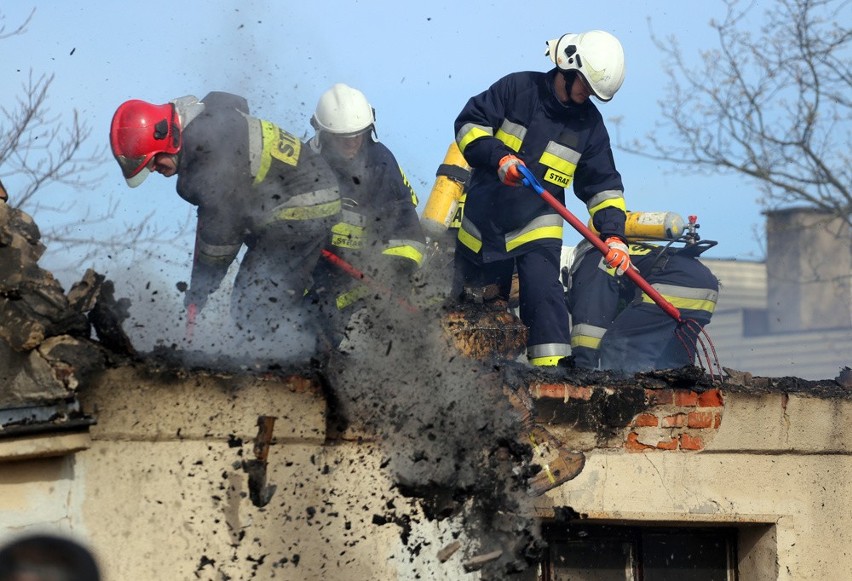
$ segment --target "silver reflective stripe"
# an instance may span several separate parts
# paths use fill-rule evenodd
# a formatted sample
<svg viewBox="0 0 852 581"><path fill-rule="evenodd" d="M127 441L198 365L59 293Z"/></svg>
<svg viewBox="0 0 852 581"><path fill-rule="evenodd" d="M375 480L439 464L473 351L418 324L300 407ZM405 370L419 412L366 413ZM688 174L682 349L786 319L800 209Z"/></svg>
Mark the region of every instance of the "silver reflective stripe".
<svg viewBox="0 0 852 581"><path fill-rule="evenodd" d="M293 196L286 202L272 209L273 213L280 209L296 207L306 207L333 202L339 200L339 193L338 188L334 187L304 193Z"/></svg>
<svg viewBox="0 0 852 581"><path fill-rule="evenodd" d="M531 221L522 228L508 233L505 237L507 247L513 246L513 241L526 235L533 231L541 228L557 226L561 228L563 224L563 220L560 215L552 214L547 214L536 218Z"/></svg>
<svg viewBox="0 0 852 581"><path fill-rule="evenodd" d="M357 212L343 208L340 214L341 217L340 222L350 225L365 228L367 224L367 217Z"/></svg>
<svg viewBox="0 0 852 581"><path fill-rule="evenodd" d="M568 356L571 354L570 345L563 343L551 343L528 346L527 349L527 358L529 359L545 357L564 356Z"/></svg>
<svg viewBox="0 0 852 581"><path fill-rule="evenodd" d="M558 143L550 141L546 147L545 152L575 165L579 163L581 157L580 153L572 149Z"/></svg>
<svg viewBox="0 0 852 581"><path fill-rule="evenodd" d="M608 329L588 324L576 324L572 327L571 336L580 336L593 337L599 339L603 337L607 330Z"/></svg>
<svg viewBox="0 0 852 581"><path fill-rule="evenodd" d="M614 199L623 198L623 192L619 190L606 190L596 194L586 202L587 209L591 209L608 200Z"/></svg>
<svg viewBox="0 0 852 581"><path fill-rule="evenodd" d="M712 314L715 310L718 294L717 290L702 288L695 288L663 284L657 284L651 285L667 300L680 310L699 311L707 312ZM643 293L642 302L652 302L649 296Z"/></svg>
<svg viewBox="0 0 852 581"><path fill-rule="evenodd" d="M396 256L408 259L416 263L418 267L422 264L425 251L425 244L415 240L394 239L389 241L382 254Z"/></svg>
<svg viewBox="0 0 852 581"><path fill-rule="evenodd" d="M479 138L484 137L493 136L493 128L471 123L463 125L456 136L456 141L462 153L471 142Z"/></svg>
<svg viewBox="0 0 852 581"><path fill-rule="evenodd" d="M519 151L526 134L527 129L523 126L505 119L494 137L496 137L514 151Z"/></svg>
<svg viewBox="0 0 852 581"><path fill-rule="evenodd" d="M261 157L263 145L262 130L260 120L256 118L243 114L248 124L249 145L248 150L250 165L250 172L252 177L256 177L260 169L261 163Z"/></svg>
<svg viewBox="0 0 852 581"><path fill-rule="evenodd" d="M719 292L711 289L688 287L656 283L651 285L663 295L693 300L708 300L713 302L717 302Z"/></svg>
<svg viewBox="0 0 852 581"><path fill-rule="evenodd" d="M392 239L388 241L387 247L409 247L413 249L422 254L425 253L426 247L424 243L414 240L402 239Z"/></svg>
<svg viewBox="0 0 852 581"><path fill-rule="evenodd" d="M169 101L175 106L182 128L186 128L191 121L204 111L205 107L204 103L199 101L193 94L181 97Z"/></svg>
<svg viewBox="0 0 852 581"><path fill-rule="evenodd" d="M199 253L216 260L225 259L231 259L238 252L242 245L241 243L229 245L217 245L206 243L200 239L197 242L197 249Z"/></svg>
<svg viewBox="0 0 852 581"><path fill-rule="evenodd" d="M480 252L482 245L482 237L481 233L473 222L468 217L463 216L459 230L457 235L459 242L476 253Z"/></svg>
<svg viewBox="0 0 852 581"><path fill-rule="evenodd" d="M482 237L481 233L475 224L467 217L463 217L462 220L461 228L470 235L476 239L481 241Z"/></svg>

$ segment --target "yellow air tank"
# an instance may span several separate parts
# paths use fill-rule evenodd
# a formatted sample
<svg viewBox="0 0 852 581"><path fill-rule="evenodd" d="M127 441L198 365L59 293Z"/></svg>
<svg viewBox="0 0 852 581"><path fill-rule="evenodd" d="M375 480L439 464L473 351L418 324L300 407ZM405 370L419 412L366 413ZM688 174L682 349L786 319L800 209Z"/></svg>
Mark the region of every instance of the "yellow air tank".
<svg viewBox="0 0 852 581"><path fill-rule="evenodd" d="M436 172L436 179L421 217L421 225L426 235L433 239L443 236L449 228L455 215L467 181L470 175L470 168L463 156L456 143L452 142L447 151L446 156Z"/></svg>
<svg viewBox="0 0 852 581"><path fill-rule="evenodd" d="M628 241L659 240L676 240L684 234L685 224L684 219L678 214L674 212L638 212L628 211L625 226L625 235ZM597 233L590 220L589 225L590 229Z"/></svg>

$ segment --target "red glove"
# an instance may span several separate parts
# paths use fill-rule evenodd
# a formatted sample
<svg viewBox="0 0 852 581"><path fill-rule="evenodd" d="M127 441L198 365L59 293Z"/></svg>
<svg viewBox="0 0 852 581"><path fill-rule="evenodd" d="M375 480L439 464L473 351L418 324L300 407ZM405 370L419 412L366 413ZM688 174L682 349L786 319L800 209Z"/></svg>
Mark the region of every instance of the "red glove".
<svg viewBox="0 0 852 581"><path fill-rule="evenodd" d="M627 245L622 240L617 237L610 237L605 240L605 244L610 248L604 257L604 261L608 267L616 269L616 275L621 276L631 265L630 257Z"/></svg>
<svg viewBox="0 0 852 581"><path fill-rule="evenodd" d="M502 183L512 186L518 186L522 184L523 178L517 166L521 165L525 166L525 163L515 155L510 154L503 157L499 160L498 175Z"/></svg>

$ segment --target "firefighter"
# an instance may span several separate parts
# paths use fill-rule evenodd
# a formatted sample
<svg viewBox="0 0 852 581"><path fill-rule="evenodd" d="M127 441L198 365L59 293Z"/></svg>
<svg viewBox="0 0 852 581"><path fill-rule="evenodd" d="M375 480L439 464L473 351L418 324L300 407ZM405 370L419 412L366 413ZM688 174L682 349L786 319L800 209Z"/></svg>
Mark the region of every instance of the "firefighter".
<svg viewBox="0 0 852 581"><path fill-rule="evenodd" d="M548 72L520 72L507 75L468 101L454 123L458 146L473 171L466 192L465 208L456 246L454 295L465 296L465 288L482 288L496 285L503 297L508 298L513 272L517 267L520 291L520 317L529 328L527 359L534 366L552 366L570 354L568 317L559 276L563 229L562 218L530 188L524 187L518 166L525 165L559 201L564 203L564 190L572 185L575 195L586 205L596 228L609 248L606 260L620 274L630 266L624 235L625 212L622 179L614 164L609 137L597 107L589 99L591 95L604 102L610 101L624 80L624 57L621 43L608 32L596 30L579 34L568 34L548 42L547 54L556 66Z"/></svg>
<svg viewBox="0 0 852 581"><path fill-rule="evenodd" d="M568 288L567 301L572 320L571 345L575 365L582 368L616 370L630 373L658 369L673 369L692 364L699 330L709 323L717 301L719 285L715 275L696 258L708 246L700 245L677 248L640 242L630 244L631 261L648 283L679 310L683 319L694 320L697 326L682 327L675 335L677 322L643 293L627 277L617 277L612 269L602 262L600 252L585 241L575 249L575 256L566 284Z"/></svg>
<svg viewBox="0 0 852 581"><path fill-rule="evenodd" d="M184 299L190 313L202 310L210 295L217 289L244 244L246 248L231 292L231 311L239 334L245 339L273 337L281 326L293 328L310 327L300 303L323 244L340 213L340 199L337 181L324 159L294 136L273 123L250 115L245 98L222 92L210 92L202 101L190 95L160 105L133 99L120 104L112 119L110 145L130 188L138 186L153 171L167 177L177 175L177 193L197 208L196 242L190 283Z"/></svg>
<svg viewBox="0 0 852 581"><path fill-rule="evenodd" d="M311 123L316 132L309 142L312 150L319 153L330 165L339 183L342 202L342 211L327 240L325 250L365 275L368 279L360 279L329 260L321 260L313 271L313 286L307 298L323 311L321 319L327 326L328 337L335 346L340 342L347 322L353 313L368 300L375 298L384 303L393 297L375 288L376 284L404 299L410 286L410 278L423 262L425 239L416 210L417 196L392 152L377 139L374 110L362 92L345 84L337 83L320 96Z"/></svg>

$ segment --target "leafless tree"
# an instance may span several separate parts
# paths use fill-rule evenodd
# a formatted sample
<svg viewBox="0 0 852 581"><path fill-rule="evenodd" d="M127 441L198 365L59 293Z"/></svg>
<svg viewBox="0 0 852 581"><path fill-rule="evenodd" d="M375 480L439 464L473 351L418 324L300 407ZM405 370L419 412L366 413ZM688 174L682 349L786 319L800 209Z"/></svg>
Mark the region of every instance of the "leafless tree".
<svg viewBox="0 0 852 581"><path fill-rule="evenodd" d="M755 180L762 194L761 202L767 210L796 206L811 207L826 211L852 224L852 164L850 158L850 104L852 100L850 0L778 0L768 3L725 0L726 14L724 20L710 22L718 37L718 47L700 51L701 61L685 56L674 36L664 39L654 36L654 42L663 53L669 80L666 97L660 104L663 119L644 141L618 145L641 156L676 163L692 172L733 172ZM768 6L766 13L756 21L755 6Z"/></svg>
<svg viewBox="0 0 852 581"><path fill-rule="evenodd" d="M72 258L76 266L85 267L95 256L131 248L148 253L158 246L171 244L185 235L188 223L176 232L169 232L152 224L151 213L137 224L112 227L113 235L97 236L93 234L94 229L113 224L118 203L110 198L106 205L93 210L79 196L66 196L59 202L56 196L44 195L48 187L63 187L73 190L94 190L104 178L98 172L109 152L106 145L86 148L93 129L83 121L75 110L69 120L52 113L49 107L48 98L55 74L38 74L30 71L12 107L0 107L0 180L13 176L17 187L11 192L9 203L33 215L43 229L42 236L47 247ZM0 13L0 40L25 33L36 12L34 8L22 23L7 31L4 14Z"/></svg>

